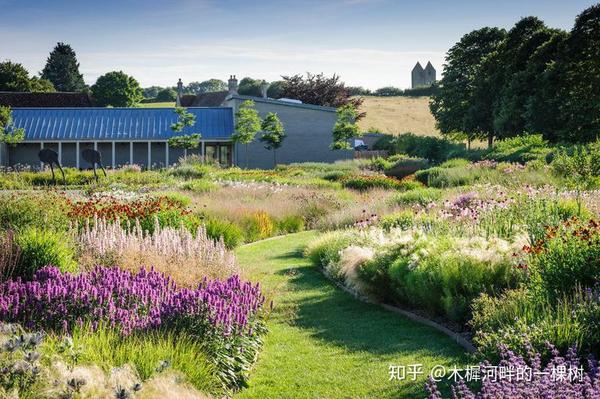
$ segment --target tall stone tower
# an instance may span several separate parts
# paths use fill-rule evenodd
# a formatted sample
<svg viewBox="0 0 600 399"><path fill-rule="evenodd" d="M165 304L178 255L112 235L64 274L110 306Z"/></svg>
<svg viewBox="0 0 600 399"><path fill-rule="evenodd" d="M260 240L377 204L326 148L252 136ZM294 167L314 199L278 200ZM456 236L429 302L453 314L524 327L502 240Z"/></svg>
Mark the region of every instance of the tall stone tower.
<svg viewBox="0 0 600 399"><path fill-rule="evenodd" d="M411 81L411 86L413 89L424 85L424 70L421 65L418 61L411 73L412 80Z"/></svg>
<svg viewBox="0 0 600 399"><path fill-rule="evenodd" d="M425 87L431 86L436 80L436 71L431 62L427 62L425 70L418 61L411 73L412 82L411 86L412 88Z"/></svg>
<svg viewBox="0 0 600 399"><path fill-rule="evenodd" d="M425 76L425 85L430 86L436 81L436 71L430 61L429 60L424 70Z"/></svg>

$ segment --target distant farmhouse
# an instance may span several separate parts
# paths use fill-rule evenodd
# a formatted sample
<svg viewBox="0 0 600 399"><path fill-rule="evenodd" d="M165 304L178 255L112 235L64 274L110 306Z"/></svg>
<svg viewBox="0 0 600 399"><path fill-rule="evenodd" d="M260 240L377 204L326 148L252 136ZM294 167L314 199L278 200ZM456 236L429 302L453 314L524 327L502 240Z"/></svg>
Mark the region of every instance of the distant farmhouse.
<svg viewBox="0 0 600 399"><path fill-rule="evenodd" d="M56 151L64 167L89 168L80 155L84 148L92 148L100 150L105 165L113 168L129 164L136 164L147 168L162 167L176 163L183 154L183 150L169 147L168 140L175 135L169 126L178 120L172 108L93 108L88 95L79 93L18 93L0 92L0 106L12 106L15 127L25 128L26 136L24 142L13 147L0 144L0 166L24 165L39 166L38 153L42 148L50 148ZM336 108L304 104L297 100L269 99L264 85L261 98L238 95L238 80L232 75L228 83L228 91L195 95L178 95L177 103L196 116L195 126L185 128L181 134L202 133L199 149L189 150L188 154L196 154L224 165L247 165L252 168L273 168L273 156L258 139L260 135L248 146L248 160L246 161L244 148L232 142L231 137L235 128L235 114L243 100L253 100L262 118L269 112L277 113L284 126L287 136L277 154L278 163L306 162L310 161L325 162L353 158L353 151L332 151L328 148L332 142L332 129L336 120Z"/></svg>
<svg viewBox="0 0 600 399"><path fill-rule="evenodd" d="M436 80L436 71L432 64L428 61L424 69L418 61L412 71L411 75L412 79L412 88L427 87L432 85Z"/></svg>

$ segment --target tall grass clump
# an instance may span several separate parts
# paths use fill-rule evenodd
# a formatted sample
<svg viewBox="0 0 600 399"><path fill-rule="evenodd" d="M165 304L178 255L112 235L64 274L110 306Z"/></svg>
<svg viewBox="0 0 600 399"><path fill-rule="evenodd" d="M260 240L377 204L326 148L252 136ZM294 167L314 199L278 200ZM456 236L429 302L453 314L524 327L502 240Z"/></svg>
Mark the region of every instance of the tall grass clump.
<svg viewBox="0 0 600 399"><path fill-rule="evenodd" d="M13 276L18 276L28 280L32 278L39 269L49 265L55 266L60 270L64 272L73 272L77 270L77 264L75 261L75 248L69 236L65 233L33 227L29 227L25 231L19 232L16 238L16 245L19 247L20 253L18 265L13 272Z"/></svg>
<svg viewBox="0 0 600 399"><path fill-rule="evenodd" d="M187 228L160 227L157 220L152 233L145 233L139 223L128 229L121 228L119 221L112 222L97 218L91 223L87 223L81 232L75 234L79 249L80 262L89 268L98 265L112 266L119 265L129 270L138 270L141 266L152 267L156 270L170 275L177 281L186 285L193 285L206 277L213 278L230 276L237 271L234 254L228 249L222 238L215 240L208 236L205 228L199 227L194 236Z"/></svg>
<svg viewBox="0 0 600 399"><path fill-rule="evenodd" d="M69 219L67 215L69 208L65 197L54 192L47 192L13 193L0 193L0 228L18 230L33 226L34 227L63 230L67 230L69 223Z"/></svg>

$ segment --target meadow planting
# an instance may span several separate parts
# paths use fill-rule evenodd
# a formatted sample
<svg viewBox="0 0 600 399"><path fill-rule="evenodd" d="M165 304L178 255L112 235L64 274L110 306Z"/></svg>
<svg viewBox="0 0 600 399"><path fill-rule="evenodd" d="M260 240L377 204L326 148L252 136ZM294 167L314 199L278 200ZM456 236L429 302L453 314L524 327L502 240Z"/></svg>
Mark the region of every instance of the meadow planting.
<svg viewBox="0 0 600 399"><path fill-rule="evenodd" d="M567 147L549 146L538 135L501 142L491 151L473 150L440 138L403 135L383 141L391 156L377 159L283 165L269 171L218 167L191 156L166 169L144 171L133 166L108 171L108 176L96 183L88 171L67 170L66 185L53 186L48 172L17 168L0 172L0 368L0 396L156 398L170 396L195 398L230 397L252 383L253 369L269 333L269 315L280 302L277 289L266 290L239 265L234 251L243 244L313 229L316 236L304 250L304 255L324 276L375 302L392 305L431 319L464 336L478 348L472 360L484 366L526 366L540 374L529 385L507 381L476 384L461 382L448 389L431 380L421 392L434 399L450 389L457 398L526 397L533 390L542 390L550 397L596 398L600 389L598 366L592 359L600 356L600 144ZM544 371L558 366L580 370L581 380L557 382L542 377Z"/></svg>

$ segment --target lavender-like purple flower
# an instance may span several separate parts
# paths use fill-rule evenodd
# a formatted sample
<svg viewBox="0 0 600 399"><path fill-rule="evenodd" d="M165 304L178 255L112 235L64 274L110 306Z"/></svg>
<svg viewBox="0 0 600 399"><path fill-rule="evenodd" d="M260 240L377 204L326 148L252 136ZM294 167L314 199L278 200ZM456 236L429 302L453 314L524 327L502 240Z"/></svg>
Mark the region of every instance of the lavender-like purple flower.
<svg viewBox="0 0 600 399"><path fill-rule="evenodd" d="M553 346L549 345L553 356L546 365L542 366L541 356L530 347L529 351L528 360L516 355L505 346L500 347L502 358L498 366L492 366L487 361L478 365L482 370L498 367L499 370L526 370L525 378L517 378L513 373L509 379L500 375L496 378L483 378L479 392L473 392L462 380L452 387L452 398L457 399L490 399L494 398L527 399L567 399L600 399L600 370L595 360L589 359L586 368L581 364L575 349L570 349L563 358ZM431 379L425 384L429 399L442 399L435 382Z"/></svg>
<svg viewBox="0 0 600 399"><path fill-rule="evenodd" d="M265 300L258 285L243 281L236 275L224 280L203 281L196 289L179 288L171 278L155 271L143 269L136 273L116 268L97 267L90 272L77 275L62 273L55 267L47 267L38 271L32 281L10 280L0 285L0 320L21 323L30 328L54 329L59 331L72 329L76 325L87 323L93 326L103 323L116 328L126 335L138 330L145 330L189 321L198 326L210 326L226 335L244 333L250 321L256 318Z"/></svg>

